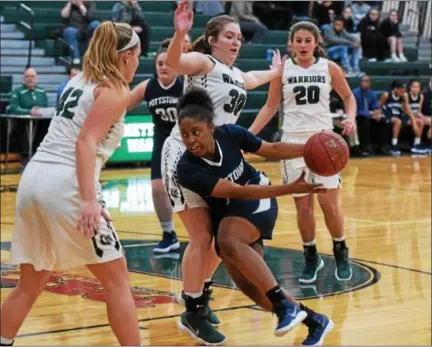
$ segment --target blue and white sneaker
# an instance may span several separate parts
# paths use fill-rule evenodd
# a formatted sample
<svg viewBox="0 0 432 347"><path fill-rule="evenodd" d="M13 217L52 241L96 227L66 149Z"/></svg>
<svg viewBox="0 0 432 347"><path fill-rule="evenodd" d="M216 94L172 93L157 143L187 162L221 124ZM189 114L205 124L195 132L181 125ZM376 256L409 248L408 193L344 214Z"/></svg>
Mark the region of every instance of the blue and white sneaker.
<svg viewBox="0 0 432 347"><path fill-rule="evenodd" d="M302 310L296 305L286 300L283 300L280 307L276 308L275 312L278 318L278 323L274 333L278 337L283 336L304 320L307 316L307 312Z"/></svg>
<svg viewBox="0 0 432 347"><path fill-rule="evenodd" d="M325 336L332 330L334 326L334 322L324 315L316 313L313 313L313 319L316 323L315 325L308 327L308 334L307 338L303 341L302 345L319 346L323 344Z"/></svg>
<svg viewBox="0 0 432 347"><path fill-rule="evenodd" d="M394 156L399 156L401 155L401 151L399 150L398 146L392 146L390 152L391 155Z"/></svg>
<svg viewBox="0 0 432 347"><path fill-rule="evenodd" d="M180 248L180 244L178 241L175 231L171 231L173 232L163 232L163 238L155 248L153 248L153 252L156 253L167 253L174 250L178 250Z"/></svg>

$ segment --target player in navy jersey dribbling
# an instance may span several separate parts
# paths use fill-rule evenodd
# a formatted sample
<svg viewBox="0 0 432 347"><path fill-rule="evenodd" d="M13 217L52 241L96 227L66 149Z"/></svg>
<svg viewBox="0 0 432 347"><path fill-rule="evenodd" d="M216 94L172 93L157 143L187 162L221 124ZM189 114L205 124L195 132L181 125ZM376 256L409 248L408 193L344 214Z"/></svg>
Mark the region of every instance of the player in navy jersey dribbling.
<svg viewBox="0 0 432 347"><path fill-rule="evenodd" d="M253 153L266 158L279 159L290 159L303 157L304 145L287 143L266 143L242 127L231 124L215 127L213 120L215 116L211 99L205 91L200 89L191 89L179 101L179 127L182 140L187 149L177 164L177 174L180 185L199 195L207 203L212 222L212 228L216 241L216 248L228 271L244 293L262 307L275 313L279 320L274 334L281 337L302 321L309 329L309 334L303 344L308 345L320 344L333 326L333 322L323 315L314 312L298 302L286 291L280 288L263 258L255 248L262 239L271 239L278 212L276 197L290 194L322 192L326 190L321 184L309 184L304 179L304 175L290 184L275 186L270 185L269 179L244 160L242 151ZM199 338L199 331L207 325L199 325L200 311L205 311L204 299L200 297L186 301L186 312L181 317L180 327Z"/></svg>

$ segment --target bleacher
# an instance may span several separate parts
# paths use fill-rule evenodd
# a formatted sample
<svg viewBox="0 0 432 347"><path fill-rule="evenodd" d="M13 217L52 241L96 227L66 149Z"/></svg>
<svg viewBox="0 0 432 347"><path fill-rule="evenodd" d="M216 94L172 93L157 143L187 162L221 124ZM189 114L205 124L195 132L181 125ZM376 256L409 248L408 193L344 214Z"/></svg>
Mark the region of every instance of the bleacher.
<svg viewBox="0 0 432 347"><path fill-rule="evenodd" d="M66 2L60 1L53 2L39 1L24 1L35 13L33 26L31 30L20 24L26 17L25 13L17 10L17 2L3 1L0 5L0 15L3 19L1 44L2 50L1 62L2 68L1 90L3 94L7 93L2 81L9 81L8 86L14 87L22 83L23 70L27 62L28 43L30 39L35 40L31 65L35 68L39 75L39 85L47 90L50 103L55 104L55 91L59 83L66 78L65 70L58 58L68 56L68 48L57 43L56 36L62 35L62 25L60 15L60 10ZM423 85L427 84L431 71L430 62L417 62L417 48L406 48L405 53L410 62L400 64L361 61L361 70L371 76L374 88L380 95L389 88L392 80L397 78L407 82L412 78L419 77ZM268 49L278 48L281 52L285 51L287 36L287 31L270 31L262 44L251 44L243 45L239 58L236 63L238 67L244 71L268 69L269 63L266 59ZM173 35L173 2L167 1L160 2L150 1L140 1L144 16L152 28L151 39L151 51L156 51L161 40ZM248 93L248 99L244 110L239 120L241 125L246 126L251 124L257 112L266 101L268 84ZM152 74L154 70L154 58L141 58L140 65L132 85L135 85ZM96 19L107 20L111 19L111 11L114 1L96 1ZM193 39L202 34L204 25L210 17L197 14L194 20L194 26L191 33ZM278 124L276 116L261 135L266 138L276 131ZM148 114L147 105L143 103L129 114ZM352 88L359 87L359 78L349 78L349 83Z"/></svg>

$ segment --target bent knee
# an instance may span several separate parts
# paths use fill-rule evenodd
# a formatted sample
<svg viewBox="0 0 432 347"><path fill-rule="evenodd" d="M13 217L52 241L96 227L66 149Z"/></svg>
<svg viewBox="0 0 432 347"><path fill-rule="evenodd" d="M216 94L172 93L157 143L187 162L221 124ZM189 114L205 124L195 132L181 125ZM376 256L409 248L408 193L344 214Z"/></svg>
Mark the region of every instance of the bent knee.
<svg viewBox="0 0 432 347"><path fill-rule="evenodd" d="M217 239L218 246L220 255L223 260L228 259L232 259L238 252L238 243L234 240L226 235L222 234L224 233L219 233Z"/></svg>

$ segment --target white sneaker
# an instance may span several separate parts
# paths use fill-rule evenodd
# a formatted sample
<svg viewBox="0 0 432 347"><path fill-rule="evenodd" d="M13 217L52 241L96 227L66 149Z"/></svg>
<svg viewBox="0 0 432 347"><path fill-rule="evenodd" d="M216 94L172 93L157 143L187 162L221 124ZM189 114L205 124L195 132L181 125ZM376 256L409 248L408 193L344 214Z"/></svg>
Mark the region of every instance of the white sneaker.
<svg viewBox="0 0 432 347"><path fill-rule="evenodd" d="M392 61L396 63L401 62L401 61L396 54L392 54L392 58L391 56Z"/></svg>
<svg viewBox="0 0 432 347"><path fill-rule="evenodd" d="M401 62L407 62L408 61L406 57L405 57L403 53L401 54L399 54L399 58Z"/></svg>
<svg viewBox="0 0 432 347"><path fill-rule="evenodd" d="M369 57L368 62L377 62L377 59L375 58L370 58Z"/></svg>
<svg viewBox="0 0 432 347"><path fill-rule="evenodd" d="M74 64L72 65L79 65L80 63L80 59L78 58L74 58L72 63Z"/></svg>

